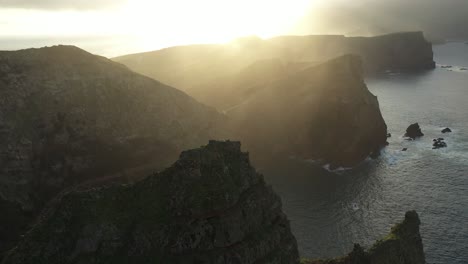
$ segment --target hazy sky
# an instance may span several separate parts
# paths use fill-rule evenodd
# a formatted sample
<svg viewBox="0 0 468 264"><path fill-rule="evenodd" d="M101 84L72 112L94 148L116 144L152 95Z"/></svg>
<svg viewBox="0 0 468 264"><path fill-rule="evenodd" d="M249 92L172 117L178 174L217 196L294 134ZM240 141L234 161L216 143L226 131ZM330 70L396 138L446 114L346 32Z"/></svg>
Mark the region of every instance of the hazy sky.
<svg viewBox="0 0 468 264"><path fill-rule="evenodd" d="M434 39L441 38L458 39L456 38L468 39L468 0L322 0L320 5L308 12L293 33L299 34L320 33L328 33L354 35L372 35L400 31L409 31L420 30L424 31L429 38Z"/></svg>
<svg viewBox="0 0 468 264"><path fill-rule="evenodd" d="M0 49L14 49L58 43L76 44L93 52L109 56L145 50L152 50L173 45L196 43L227 42L234 38L249 35L258 35L262 37L269 37L289 32L313 2L309 0L295 0L293 5L289 0L169 0L100 0L96 1L32 0L0 0Z"/></svg>
<svg viewBox="0 0 468 264"><path fill-rule="evenodd" d="M41 9L49 9L53 10L68 9L89 10L94 9L106 9L106 8L118 6L127 1L122 0L82 0L78 1L50 0L0 0L0 6L4 8L18 8Z"/></svg>
<svg viewBox="0 0 468 264"><path fill-rule="evenodd" d="M267 37L284 34L330 34L369 35L408 30L423 30L432 37L468 38L468 0L196 0L83 0L77 1L55 0L0 0L0 49L16 49L58 44L75 44L92 52L108 56L113 56L127 53L151 50L174 45L197 43L226 42L237 37L249 35L257 35Z"/></svg>

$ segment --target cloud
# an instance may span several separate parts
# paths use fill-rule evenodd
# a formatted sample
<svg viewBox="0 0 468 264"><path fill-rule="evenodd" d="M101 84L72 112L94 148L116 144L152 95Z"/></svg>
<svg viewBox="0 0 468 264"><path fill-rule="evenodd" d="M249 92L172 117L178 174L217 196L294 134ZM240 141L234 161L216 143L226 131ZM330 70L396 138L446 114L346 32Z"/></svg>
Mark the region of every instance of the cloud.
<svg viewBox="0 0 468 264"><path fill-rule="evenodd" d="M103 9L115 7L127 2L127 0L81 0L77 1L69 0L0 0L0 8L11 8L32 9L55 10L61 10L65 9L70 10L90 10Z"/></svg>

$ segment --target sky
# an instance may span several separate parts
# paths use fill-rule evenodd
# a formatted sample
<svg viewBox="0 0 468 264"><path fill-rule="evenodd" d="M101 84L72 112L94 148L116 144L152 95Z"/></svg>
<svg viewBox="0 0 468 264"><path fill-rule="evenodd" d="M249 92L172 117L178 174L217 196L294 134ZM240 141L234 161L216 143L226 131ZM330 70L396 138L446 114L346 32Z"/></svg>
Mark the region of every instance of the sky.
<svg viewBox="0 0 468 264"><path fill-rule="evenodd" d="M46 0L0 0L0 49L17 49L31 46L51 45L55 43L76 44L93 52L108 56L161 48L169 46L196 43L223 43L242 36L256 35L263 37L270 37L287 33L301 17L313 1L307 0L296 0L292 6L289 1L281 0L172 0L168 1L154 0L88 0L82 1Z"/></svg>
<svg viewBox="0 0 468 264"><path fill-rule="evenodd" d="M384 34L399 31L424 31L427 38L431 40L450 39L468 39L468 0L323 0L320 5L308 12L295 30L295 34L321 33L355 35L369 35Z"/></svg>
<svg viewBox="0 0 468 264"><path fill-rule="evenodd" d="M0 50L8 50L64 44L76 45L91 52L109 57L125 54L159 49L170 46L198 43L224 43L239 37L254 35L264 38L287 34L296 34L300 35L315 34L373 35L401 31L424 30L429 38L461 38L468 39L468 0L196 0L82 0L78 1L62 0L0 0Z"/></svg>

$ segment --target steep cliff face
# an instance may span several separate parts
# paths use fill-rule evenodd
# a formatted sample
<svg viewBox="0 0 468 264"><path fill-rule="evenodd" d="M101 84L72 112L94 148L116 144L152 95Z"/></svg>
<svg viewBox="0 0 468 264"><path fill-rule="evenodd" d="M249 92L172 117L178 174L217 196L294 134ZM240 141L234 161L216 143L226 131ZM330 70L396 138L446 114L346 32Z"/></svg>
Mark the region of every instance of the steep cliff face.
<svg viewBox="0 0 468 264"><path fill-rule="evenodd" d="M350 49L349 52L360 55L364 61L365 71L370 74L377 73L388 70L395 71L417 71L431 69L435 69L435 63L433 57L432 44L425 39L422 32L408 32L406 33L398 33L380 36L372 38L348 38L348 44Z"/></svg>
<svg viewBox="0 0 468 264"><path fill-rule="evenodd" d="M311 61L328 59L341 54L354 54L362 57L365 74L377 73L389 70L398 71L412 71L432 69L436 67L433 58L432 44L426 40L422 32L403 32L373 37L355 37L333 36L287 36L274 38L271 41L285 48L289 49L289 56L297 60L302 61L306 60Z"/></svg>
<svg viewBox="0 0 468 264"><path fill-rule="evenodd" d="M365 85L361 60L355 55L346 55L324 63L284 62L278 59L257 61L240 72L227 78L220 78L198 90L197 95L204 102L215 106L226 114L232 123L232 131L238 131L236 137L241 139L253 154L255 159L268 157L272 154L297 156L308 159L322 160L335 166L353 166L373 154L377 154L386 142L387 128L381 114L377 98L371 94Z"/></svg>
<svg viewBox="0 0 468 264"><path fill-rule="evenodd" d="M255 88L250 97L240 104L226 112L232 120L235 127L240 128L240 136L249 149L257 154L266 155L273 153L293 155L309 159L319 159L337 166L352 166L363 160L369 155L378 153L381 147L385 145L387 128L380 111L377 98L369 92L363 80L361 61L357 56L347 55L319 65L310 67L293 74L286 74L281 79L267 83Z"/></svg>
<svg viewBox="0 0 468 264"><path fill-rule="evenodd" d="M7 52L0 52L0 204L10 204L31 212L37 212L48 198L67 186L99 177L110 178L139 171L151 171L171 163L183 149L198 146L209 139L216 138L221 132L219 128L225 117L212 108L204 106L182 92L130 71L124 66L104 58L92 55L75 47L65 46ZM6 243L3 239L8 236L0 236L0 251Z"/></svg>
<svg viewBox="0 0 468 264"><path fill-rule="evenodd" d="M206 147L183 152L177 162L169 168L142 181L129 186L114 186L98 189L75 191L63 196L41 219L2 263L6 264L45 263L51 264L82 263L241 263L271 263L286 264L299 262L296 242L290 230L289 223L281 209L281 202L279 198L250 164L248 154L241 152L239 142L219 142L211 141Z"/></svg>
<svg viewBox="0 0 468 264"><path fill-rule="evenodd" d="M228 82L224 82L221 80L229 80L232 75L237 74L257 61L277 59L287 63L313 63L322 62L346 54L352 54L359 55L363 60L363 66L366 74L371 74L389 70L396 71L409 71L431 69L435 67L433 59L432 45L424 37L422 32L406 32L374 37L347 37L339 35L321 36L283 36L265 40L254 38L241 39L225 45L198 45L175 47L156 51L130 55L114 58L115 61L123 63L133 70L169 84L182 90L200 100L204 100L203 96L207 86L215 90L231 86ZM214 81L219 85L212 85ZM271 79L276 76L270 75Z"/></svg>
<svg viewBox="0 0 468 264"><path fill-rule="evenodd" d="M403 222L393 227L389 235L388 235L383 239L376 242L370 249L366 251L360 246L356 244L352 252L347 256L341 258L326 260L302 260L301 263L306 264L426 264L421 236L420 237L419 228L420 222L417 212L411 211L406 213L405 218Z"/></svg>

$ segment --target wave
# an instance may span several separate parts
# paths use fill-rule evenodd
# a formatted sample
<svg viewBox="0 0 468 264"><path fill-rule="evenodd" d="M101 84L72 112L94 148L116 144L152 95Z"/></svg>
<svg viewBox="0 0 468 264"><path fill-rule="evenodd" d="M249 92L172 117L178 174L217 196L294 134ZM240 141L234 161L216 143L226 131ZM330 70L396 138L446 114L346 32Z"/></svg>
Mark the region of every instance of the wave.
<svg viewBox="0 0 468 264"><path fill-rule="evenodd" d="M454 72L467 73L468 75L468 66L457 66L451 65L437 64L436 67L442 69L446 70L447 71Z"/></svg>

